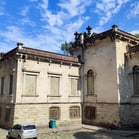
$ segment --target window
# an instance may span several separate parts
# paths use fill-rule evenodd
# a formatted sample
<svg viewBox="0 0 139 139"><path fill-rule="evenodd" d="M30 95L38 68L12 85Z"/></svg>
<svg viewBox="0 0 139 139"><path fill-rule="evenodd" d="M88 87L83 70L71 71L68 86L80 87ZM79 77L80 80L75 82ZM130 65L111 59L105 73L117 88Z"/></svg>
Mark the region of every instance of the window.
<svg viewBox="0 0 139 139"><path fill-rule="evenodd" d="M76 118L80 118L80 107L78 106L74 106L70 107L70 118L72 119Z"/></svg>
<svg viewBox="0 0 139 139"><path fill-rule="evenodd" d="M87 73L87 94L89 95L93 95L94 93L94 74L93 70L89 70Z"/></svg>
<svg viewBox="0 0 139 139"><path fill-rule="evenodd" d="M85 109L85 118L90 120L94 120L96 116L96 107L88 106L86 106Z"/></svg>
<svg viewBox="0 0 139 139"><path fill-rule="evenodd" d="M139 66L134 66L133 69L133 79L134 91L134 95L139 95Z"/></svg>
<svg viewBox="0 0 139 139"><path fill-rule="evenodd" d="M59 120L60 118L60 108L58 107L51 107L49 111L50 119L52 119Z"/></svg>
<svg viewBox="0 0 139 139"><path fill-rule="evenodd" d="M11 113L11 108L6 108L5 115L5 121L8 122L10 121Z"/></svg>
<svg viewBox="0 0 139 139"><path fill-rule="evenodd" d="M78 79L74 78L71 78L71 95L76 96L78 95L78 91L79 85Z"/></svg>
<svg viewBox="0 0 139 139"><path fill-rule="evenodd" d="M50 79L50 94L53 96L58 96L59 94L59 86L60 78L55 76L51 76Z"/></svg>
<svg viewBox="0 0 139 139"><path fill-rule="evenodd" d="M4 77L2 77L1 80L1 95L5 94L4 93Z"/></svg>
<svg viewBox="0 0 139 139"><path fill-rule="evenodd" d="M0 120L2 117L2 107L0 107Z"/></svg>
<svg viewBox="0 0 139 139"><path fill-rule="evenodd" d="M36 95L36 89L37 79L37 75L33 74L25 74L25 84L24 88L25 92L24 90L24 95L28 95L31 96Z"/></svg>
<svg viewBox="0 0 139 139"><path fill-rule="evenodd" d="M12 94L13 88L13 75L11 73L10 77L9 90L9 94Z"/></svg>

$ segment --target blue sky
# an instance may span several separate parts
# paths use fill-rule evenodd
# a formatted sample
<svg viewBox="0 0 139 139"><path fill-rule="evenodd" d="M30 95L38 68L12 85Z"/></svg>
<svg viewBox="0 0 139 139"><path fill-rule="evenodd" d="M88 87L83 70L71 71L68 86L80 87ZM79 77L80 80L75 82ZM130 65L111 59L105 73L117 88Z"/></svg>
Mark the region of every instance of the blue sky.
<svg viewBox="0 0 139 139"><path fill-rule="evenodd" d="M92 32L96 32L99 33L110 29L113 24L117 24L119 28L123 30L134 34L139 32L139 0L80 0L0 0L0 52L6 52L16 47L16 42L23 42L25 47L29 47L37 49L45 50L53 52L62 53L60 49L62 43L66 41L69 42L74 40L74 35L73 35L75 31L81 32L85 32L88 25L92 27Z"/></svg>

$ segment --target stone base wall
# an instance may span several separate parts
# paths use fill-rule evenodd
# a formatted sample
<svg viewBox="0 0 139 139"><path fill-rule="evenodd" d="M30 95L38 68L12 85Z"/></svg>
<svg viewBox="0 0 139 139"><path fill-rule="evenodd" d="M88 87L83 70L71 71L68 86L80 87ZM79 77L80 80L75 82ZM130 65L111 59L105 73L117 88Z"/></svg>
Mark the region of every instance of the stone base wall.
<svg viewBox="0 0 139 139"><path fill-rule="evenodd" d="M93 103L85 103L83 106L83 123L85 123L95 125L105 126L109 126L113 125L118 126L120 121L119 114L119 106L118 104L114 104L98 103L97 104ZM95 114L94 119L92 119L86 118L85 113L86 110L85 110L87 106L91 106L91 107L95 108ZM93 117L93 112L92 115Z"/></svg>
<svg viewBox="0 0 139 139"><path fill-rule="evenodd" d="M120 107L120 112L121 124L120 122L121 126L131 128L139 128L139 104L122 104Z"/></svg>
<svg viewBox="0 0 139 139"><path fill-rule="evenodd" d="M6 104L0 103L1 112L0 119L0 127L8 129L8 128L12 126L10 125L13 125L13 121L14 117L13 119L14 115L14 104L8 104L4 103ZM10 109L9 113L10 111L10 115L9 116L7 112L7 115L6 113L8 109Z"/></svg>
<svg viewBox="0 0 139 139"><path fill-rule="evenodd" d="M49 108L53 106L54 107L59 107L60 109L60 119L56 121L57 126L58 125L62 124L66 124L81 123L81 108L80 111L80 118L75 119L71 119L70 116L69 108L72 106L77 106L81 107L79 103L75 104L26 104L16 105L15 108L14 125L16 123L33 123L38 127L49 126L50 119L49 114Z"/></svg>

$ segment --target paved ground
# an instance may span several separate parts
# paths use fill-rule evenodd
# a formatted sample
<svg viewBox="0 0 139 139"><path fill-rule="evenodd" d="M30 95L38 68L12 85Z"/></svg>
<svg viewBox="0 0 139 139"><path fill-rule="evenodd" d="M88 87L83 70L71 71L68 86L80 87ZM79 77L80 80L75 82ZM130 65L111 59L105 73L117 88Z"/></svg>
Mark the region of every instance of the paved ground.
<svg viewBox="0 0 139 139"><path fill-rule="evenodd" d="M0 139L6 139L7 131L8 130L2 129L0 127Z"/></svg>
<svg viewBox="0 0 139 139"><path fill-rule="evenodd" d="M113 130L109 130L107 129L94 126L82 125L72 125L68 126L64 125L66 126L61 126L53 129L49 128L39 128L38 131L38 139L139 139L139 131L131 131ZM0 129L0 139L6 139L7 131L8 130Z"/></svg>

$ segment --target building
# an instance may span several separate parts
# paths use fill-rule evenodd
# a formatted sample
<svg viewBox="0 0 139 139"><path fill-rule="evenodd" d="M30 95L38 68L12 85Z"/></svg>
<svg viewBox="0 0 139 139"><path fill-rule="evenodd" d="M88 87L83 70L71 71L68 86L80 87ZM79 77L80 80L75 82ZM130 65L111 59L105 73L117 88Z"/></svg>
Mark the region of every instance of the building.
<svg viewBox="0 0 139 139"><path fill-rule="evenodd" d="M98 34L94 33L91 33L91 27L87 27L87 32L83 33L75 32L75 42L73 42L70 51L73 56L78 56L82 65L81 72L82 87L83 99L82 107L83 105L83 123L91 124L95 125L112 126L135 127L139 127L139 66L139 38L138 38L131 34L119 29L117 25L113 25L111 29L104 32Z"/></svg>
<svg viewBox="0 0 139 139"><path fill-rule="evenodd" d="M56 119L57 125L61 124L65 124L80 123L81 121L81 95L79 83L80 78L79 71L80 63L78 62L78 58L69 56L62 55L45 51L38 50L24 47L22 43L18 43L16 48L4 54L1 54L0 61L0 127L8 128L16 123L35 123L38 127L49 126L49 122L52 118Z"/></svg>
<svg viewBox="0 0 139 139"><path fill-rule="evenodd" d="M0 127L8 127L17 122L32 122L39 126L48 126L50 119L55 118L58 124L86 123L86 124L116 127L114 126L122 127L139 127L139 48L139 38L118 28L118 26L113 25L111 29L98 34L91 32L91 27L87 27L87 32L83 33L75 32L75 42L70 43L73 45L69 49L72 56L67 56L49 52L24 47L22 43L18 43L16 48L4 54L0 54Z"/></svg>

